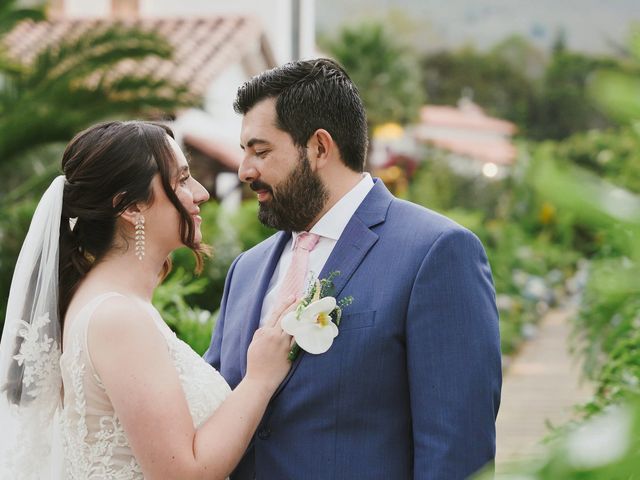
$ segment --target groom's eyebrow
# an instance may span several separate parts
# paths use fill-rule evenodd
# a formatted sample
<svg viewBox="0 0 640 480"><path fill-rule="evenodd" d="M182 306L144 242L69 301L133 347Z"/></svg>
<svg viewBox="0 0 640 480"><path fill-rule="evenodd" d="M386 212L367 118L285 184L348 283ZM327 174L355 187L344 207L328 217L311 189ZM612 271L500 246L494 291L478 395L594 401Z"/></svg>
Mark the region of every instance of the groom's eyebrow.
<svg viewBox="0 0 640 480"><path fill-rule="evenodd" d="M246 147L250 148L257 144L268 144L270 143L266 140L257 138L253 138L248 141ZM245 149L245 145L240 144L241 149Z"/></svg>

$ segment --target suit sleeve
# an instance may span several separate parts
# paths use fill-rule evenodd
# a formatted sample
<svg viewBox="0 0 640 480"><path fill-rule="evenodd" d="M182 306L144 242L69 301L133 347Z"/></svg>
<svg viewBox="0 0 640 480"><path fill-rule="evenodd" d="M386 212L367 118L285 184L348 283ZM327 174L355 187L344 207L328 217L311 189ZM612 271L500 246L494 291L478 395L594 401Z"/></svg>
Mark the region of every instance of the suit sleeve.
<svg viewBox="0 0 640 480"><path fill-rule="evenodd" d="M214 330L209 348L202 357L219 372L221 368L221 351L225 319L230 287L233 274L236 265L242 255L242 254L235 259L230 268L225 281L224 290L219 313Z"/></svg>
<svg viewBox="0 0 640 480"><path fill-rule="evenodd" d="M475 235L467 230L459 228L444 232L434 243L423 260L415 280L408 307L406 331L407 339L407 364L409 380L414 444L414 480L463 480L495 458L495 422L500 400L501 378L501 360L497 310L491 272L484 249Z"/></svg>

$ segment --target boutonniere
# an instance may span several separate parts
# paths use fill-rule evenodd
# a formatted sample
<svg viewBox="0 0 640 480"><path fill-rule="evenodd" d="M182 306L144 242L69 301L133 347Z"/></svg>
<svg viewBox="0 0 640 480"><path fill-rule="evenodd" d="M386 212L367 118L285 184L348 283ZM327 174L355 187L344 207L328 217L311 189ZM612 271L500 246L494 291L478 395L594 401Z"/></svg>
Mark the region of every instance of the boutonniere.
<svg viewBox="0 0 640 480"><path fill-rule="evenodd" d="M287 314L281 321L281 325L284 331L293 336L295 341L288 355L289 360L293 362L299 354L301 349L312 354L321 354L326 352L332 345L334 338L338 335L340 322L342 314L342 309L352 303L353 297L345 297L338 302L333 295L334 291L333 279L341 273L336 271L331 273L327 278L312 281L304 296L297 305L296 309Z"/></svg>

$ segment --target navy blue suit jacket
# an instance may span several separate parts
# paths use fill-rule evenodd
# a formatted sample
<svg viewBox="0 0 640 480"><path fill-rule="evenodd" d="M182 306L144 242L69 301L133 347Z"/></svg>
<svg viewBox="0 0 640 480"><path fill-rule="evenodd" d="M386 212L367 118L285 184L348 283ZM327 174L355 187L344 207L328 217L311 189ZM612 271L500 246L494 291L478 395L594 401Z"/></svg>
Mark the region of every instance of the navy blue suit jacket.
<svg viewBox="0 0 640 480"><path fill-rule="evenodd" d="M465 479L495 457L495 420L500 402L501 366L498 321L492 277L484 250L476 235L444 217L426 209L393 197L379 179L354 215L336 245L319 277L326 277L331 271L341 271L335 282L337 299L352 295L354 302L345 309L338 335L329 351L321 355L301 354L274 395L248 451L231 478L237 480L418 479L449 480ZM219 318L205 359L222 373L233 389L246 373L246 351L259 322L263 297L290 233L280 232L236 258L228 274Z"/></svg>

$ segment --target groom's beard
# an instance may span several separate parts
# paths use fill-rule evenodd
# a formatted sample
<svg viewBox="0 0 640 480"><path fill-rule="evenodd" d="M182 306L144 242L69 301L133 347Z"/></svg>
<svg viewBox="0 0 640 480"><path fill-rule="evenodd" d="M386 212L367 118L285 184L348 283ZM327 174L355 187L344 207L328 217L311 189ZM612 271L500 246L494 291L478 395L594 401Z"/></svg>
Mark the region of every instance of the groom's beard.
<svg viewBox="0 0 640 480"><path fill-rule="evenodd" d="M271 194L271 199L259 204L258 218L264 225L278 230L298 232L305 231L316 218L326 204L329 194L318 174L312 171L305 149L301 150L298 164L288 176L276 188L259 181L251 182L251 189L256 190L268 190Z"/></svg>

